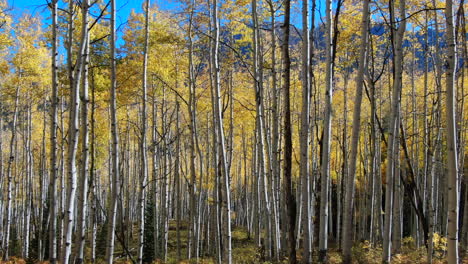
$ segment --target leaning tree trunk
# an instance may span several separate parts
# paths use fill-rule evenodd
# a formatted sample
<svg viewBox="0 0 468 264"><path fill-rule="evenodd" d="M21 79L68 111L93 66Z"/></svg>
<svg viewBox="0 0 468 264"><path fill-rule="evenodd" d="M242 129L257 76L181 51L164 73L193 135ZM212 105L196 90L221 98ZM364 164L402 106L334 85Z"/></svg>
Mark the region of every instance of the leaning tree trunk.
<svg viewBox="0 0 468 264"><path fill-rule="evenodd" d="M391 241L392 219L393 197L393 178L395 174L395 160L399 158L395 156L396 150L399 146L397 140L399 132L400 99L402 84L402 74L403 66L402 62L403 56L403 47L402 49L403 38L406 26L406 20L402 19L393 41L395 55L394 62L394 84L393 82L390 128L388 143L386 177L385 214L384 241L383 248L382 262L390 264L391 254ZM405 0L401 0L400 3L400 17L404 18L406 10ZM393 1L390 7L391 20L393 24L395 20L393 16Z"/></svg>
<svg viewBox="0 0 468 264"><path fill-rule="evenodd" d="M363 10L361 30L361 42L359 60L359 66L356 81L356 93L354 102L353 125L352 129L351 148L349 163L349 171L347 179L345 205L343 219L343 233L342 246L344 263L351 263L352 232L352 221L355 183L357 153L360 134L362 94L364 83L364 75L366 59L367 37L369 20L369 0L364 0L363 5Z"/></svg>

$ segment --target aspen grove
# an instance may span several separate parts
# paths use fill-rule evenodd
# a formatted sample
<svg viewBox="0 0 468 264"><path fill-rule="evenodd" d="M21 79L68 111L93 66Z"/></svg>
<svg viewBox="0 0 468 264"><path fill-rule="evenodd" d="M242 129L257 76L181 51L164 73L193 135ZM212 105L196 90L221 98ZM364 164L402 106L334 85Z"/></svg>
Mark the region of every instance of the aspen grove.
<svg viewBox="0 0 468 264"><path fill-rule="evenodd" d="M0 263L40 263L63 264L102 263L444 263L468 263L468 101L468 26L465 19L468 3L462 0L59 0L0 0Z"/></svg>

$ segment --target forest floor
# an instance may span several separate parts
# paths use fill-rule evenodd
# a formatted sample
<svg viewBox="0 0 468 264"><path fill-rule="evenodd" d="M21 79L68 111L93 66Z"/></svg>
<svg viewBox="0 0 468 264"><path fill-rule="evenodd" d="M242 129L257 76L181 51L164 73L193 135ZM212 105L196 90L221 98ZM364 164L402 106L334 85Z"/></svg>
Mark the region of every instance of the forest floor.
<svg viewBox="0 0 468 264"><path fill-rule="evenodd" d="M257 246L253 238L249 236L247 230L241 227L234 227L232 231L233 263L238 264L252 264L261 263L265 264L272 263L288 263L286 257L280 261L265 261L263 250ZM402 240L402 245L400 253L393 256L392 261L393 264L398 264L427 263L427 250L423 247L417 248L412 238L408 237ZM354 245L353 250L353 263L361 264L381 264L382 254L382 247L372 247L368 241L365 241ZM177 264L177 252L176 227L175 222L171 221L169 229L168 252L168 264ZM443 264L447 263L445 258L446 246L446 239L441 237L436 234L434 237L434 251L433 264ZM188 236L187 223L183 222L180 227L181 245L181 252L183 256L187 256L186 251L187 238ZM342 263L341 253L337 247L332 244L329 253L329 263ZM214 258L210 256L206 256L200 258L198 263L205 264L216 263ZM318 251L313 251L313 263L318 263ZM190 261L186 259L178 263L196 263L196 260ZM301 251L297 252L298 263L301 263ZM468 256L462 259L462 264L468 264ZM118 264L132 264L131 261L123 261ZM156 263L165 263L160 261L156 261Z"/></svg>
<svg viewBox="0 0 468 264"><path fill-rule="evenodd" d="M257 247L253 238L249 238L246 228L234 227L232 231L233 263L237 264L264 263L288 263L287 259L283 259L279 262L273 261L265 261L261 249ZM402 245L400 253L393 256L392 263L397 264L427 263L427 255L424 247L418 248L415 247L412 238L403 238ZM361 264L381 264L382 249L378 247L373 247L366 241L356 244L353 248L353 263ZM177 262L177 239L175 222L171 221L169 228L168 253L167 264L182 263L197 263L195 260L190 261L182 258L181 262ZM434 239L434 248L435 252L433 260L433 264L444 264L448 262L445 260L446 240L436 235ZM186 249L188 234L187 223L181 223L180 237L181 239L181 256L187 256ZM332 245L329 254L329 263L342 263L341 255L338 249ZM0 264L24 264L35 263L30 261L24 261L23 259L12 257L10 261L6 262L0 261ZM208 264L215 263L215 258L211 256L204 256L199 259L198 263L202 264ZM116 257L114 264L133 264L133 260ZM124 251L119 243L116 243L115 256L122 256ZM468 264L468 257L460 251L462 255L461 264ZM318 252L313 251L313 263L317 263ZM95 263L100 264L105 263L104 260L98 259ZM298 262L301 263L301 251L298 252ZM160 264L165 263L160 260L156 260L153 264ZM46 260L45 262L36 262L39 264L49 264ZM131 246L131 251L136 248L136 244Z"/></svg>

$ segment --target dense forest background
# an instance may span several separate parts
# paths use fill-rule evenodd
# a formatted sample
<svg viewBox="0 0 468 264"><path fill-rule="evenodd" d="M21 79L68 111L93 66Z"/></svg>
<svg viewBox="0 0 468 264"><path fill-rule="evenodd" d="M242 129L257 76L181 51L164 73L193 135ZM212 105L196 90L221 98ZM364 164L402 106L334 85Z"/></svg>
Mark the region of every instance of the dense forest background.
<svg viewBox="0 0 468 264"><path fill-rule="evenodd" d="M10 1L0 0L0 257L6 263L389 263L468 263L468 151L467 25L465 19L468 4L463 0L298 0L175 0L171 1L63 0L34 1L37 5L18 11ZM132 10L127 18L119 15L119 10L128 4Z"/></svg>

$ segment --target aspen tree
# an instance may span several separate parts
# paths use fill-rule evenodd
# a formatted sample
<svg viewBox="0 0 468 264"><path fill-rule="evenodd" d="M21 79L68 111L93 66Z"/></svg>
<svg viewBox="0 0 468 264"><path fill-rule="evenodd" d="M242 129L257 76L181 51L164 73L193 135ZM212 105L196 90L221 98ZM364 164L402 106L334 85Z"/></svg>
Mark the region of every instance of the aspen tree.
<svg viewBox="0 0 468 264"><path fill-rule="evenodd" d="M309 0L303 0L302 9L302 110L301 117L300 140L300 150L301 154L300 159L300 171L302 183L302 215L303 249L303 263L312 263L312 253L311 226L312 216L310 212L311 207L310 200L310 171L309 167L310 115L311 74L310 55L311 50L309 40L309 36L310 32L309 27Z"/></svg>
<svg viewBox="0 0 468 264"><path fill-rule="evenodd" d="M137 263L141 264L143 260L143 249L145 226L145 215L146 195L147 179L148 175L147 152L147 82L148 47L149 41L149 26L150 4L150 0L145 0L145 18L144 33L143 62L142 87L141 94L142 98L141 122L140 156L140 182L139 205L139 219L140 217L138 240L139 238L138 257Z"/></svg>
<svg viewBox="0 0 468 264"><path fill-rule="evenodd" d="M52 14L52 77L51 111L50 140L50 173L49 180L50 178L49 195L49 258L51 264L56 264L57 260L57 201L56 203L57 195L57 179L58 175L57 152L57 138L58 116L58 105L59 101L58 96L58 53L57 49L58 43L57 30L58 30L57 7L58 0L52 0L51 4Z"/></svg>
<svg viewBox="0 0 468 264"><path fill-rule="evenodd" d="M190 10L188 30L189 49L188 53L189 65L188 71L189 93L189 101L188 110L190 118L189 128L190 130L190 184L189 188L190 196L190 224L188 242L188 250L187 252L189 260L194 255L198 260L198 243L197 234L200 230L197 230L198 223L197 219L196 200L196 172L195 163L196 155L195 151L196 137L196 101L194 68L193 55L193 22L194 16L195 0L190 0ZM198 212L199 217L200 212Z"/></svg>
<svg viewBox="0 0 468 264"><path fill-rule="evenodd" d="M221 104L220 76L219 55L219 39L220 35L219 30L218 5L217 0L213 0L212 7L213 38L212 53L211 57L212 61L214 89L215 93L214 94L215 99L214 102L214 112L215 116L214 121L215 122L218 136L218 146L221 165L219 169L222 176L224 194L224 212L226 232L225 237L225 262L231 264L232 262L231 226L231 215L230 182L230 175L227 162L225 140L223 122Z"/></svg>
<svg viewBox="0 0 468 264"><path fill-rule="evenodd" d="M285 196L285 206L287 209L287 213L286 228L288 240L288 247L289 263L293 264L297 262L296 255L295 240L294 236L295 228L295 214L296 209L294 197L292 193L292 130L291 117L290 94L291 62L289 49L290 27L291 5L291 0L284 0L284 7L285 12L284 17L284 22L282 26L284 31L282 46L283 74L283 95L284 103L283 107L284 121L284 162L283 175L285 183L284 186Z"/></svg>
<svg viewBox="0 0 468 264"><path fill-rule="evenodd" d="M332 38L333 34L332 7L331 0L326 0L326 29L325 33L326 41L326 70L325 83L326 87L325 94L325 103L323 132L321 168L321 183L320 206L320 222L319 245L319 262L327 262L328 240L329 216L329 205L330 167L329 161L330 157L331 133L331 119L333 91L333 42Z"/></svg>
<svg viewBox="0 0 468 264"><path fill-rule="evenodd" d="M18 115L19 93L20 86L21 85L17 84L15 90L14 109L13 113L11 137L9 147L9 156L7 166L6 176L7 182L7 194L6 215L5 234L3 246L4 251L3 258L4 262L9 260L9 242L11 233L12 219L13 210L12 206L13 206L12 202L13 182L12 176L13 164L16 155L15 146L17 133L16 132L17 123ZM21 73L18 74L21 76Z"/></svg>
<svg viewBox="0 0 468 264"><path fill-rule="evenodd" d="M281 249L281 234L279 222L280 214L279 210L280 196L279 184L280 180L280 167L279 156L280 152L279 147L279 126L280 122L279 117L279 104L280 90L278 86L278 77L276 63L277 65L277 47L276 40L277 42L276 27L276 8L273 0L267 0L271 22L271 31L270 35L271 41L271 87L272 91L271 120L271 152L271 166L272 170L271 174L272 182L271 186L272 200L273 214L275 234L275 239L274 243L275 249L275 256L277 260L279 260Z"/></svg>
<svg viewBox="0 0 468 264"><path fill-rule="evenodd" d="M88 20L83 20L83 27L85 27L85 35L84 52L82 62L82 79L80 96L81 106L81 162L80 175L78 203L77 226L75 263L80 264L84 262L85 252L86 229L87 223L88 197L89 158L89 123L88 119L89 107L89 98L88 94L89 84L88 79L89 57L89 37ZM89 0L82 0L82 6L83 12L88 12L90 5Z"/></svg>
<svg viewBox="0 0 468 264"><path fill-rule="evenodd" d="M69 180L68 184L67 193L66 212L64 225L63 244L61 256L62 260L61 263L68 264L71 260L70 258L72 246L72 241L73 227L75 220L75 205L77 186L77 173L76 159L78 147L79 126L80 95L79 95L83 66L86 59L86 44L88 36L88 5L83 3L81 7L82 15L82 24L79 49L79 53L77 57L73 72L73 76L70 99L71 105L69 121L69 146L67 159Z"/></svg>
<svg viewBox="0 0 468 264"><path fill-rule="evenodd" d="M393 199L393 186L395 171L397 169L395 165L395 160L398 159L396 148L399 148L398 140L399 134L400 111L402 82L403 66L402 59L403 61L403 38L406 27L406 19L401 20L395 36L393 36L394 27L396 26L394 15L394 3L390 2L390 9L392 38L394 50L394 81L392 89L392 95L390 119L390 128L387 153L386 182L385 209L385 220L382 263L390 263L391 257L391 246ZM405 0L399 2L400 12L400 17L404 19L406 12L406 4Z"/></svg>
<svg viewBox="0 0 468 264"><path fill-rule="evenodd" d="M458 242L459 202L459 186L458 172L457 149L456 123L455 120L456 110L455 87L456 55L456 43L454 29L454 25L453 4L452 0L446 0L445 15L446 21L447 35L448 55L446 63L447 67L446 76L446 117L447 163L448 175L447 173L448 197L447 213L448 221L448 230L447 234L448 242L448 263L459 263Z"/></svg>
<svg viewBox="0 0 468 264"><path fill-rule="evenodd" d="M115 22L116 16L116 0L111 0L111 9L110 32L111 30L110 39L110 61L111 75L110 96L111 94L110 103L111 135L112 149L111 147L112 162L111 177L112 181L111 198L110 204L107 215L108 221L106 248L106 264L113 264L113 259L115 240L115 232L117 212L117 206L120 186L119 181L120 181L119 172L119 139L117 119L116 92L116 88L117 84L116 79L116 52L115 48L116 34Z"/></svg>
<svg viewBox="0 0 468 264"><path fill-rule="evenodd" d="M355 178L358 146L360 134L361 114L361 109L362 95L364 83L364 77L366 58L367 39L369 19L369 0L363 0L363 6L361 28L361 38L359 56L359 66L356 81L356 93L354 101L353 124L351 142L351 149L349 163L349 172L346 187L347 188L346 192L345 205L343 217L343 237L342 244L344 263L351 263L351 253L352 241L351 237L353 209L354 205Z"/></svg>

